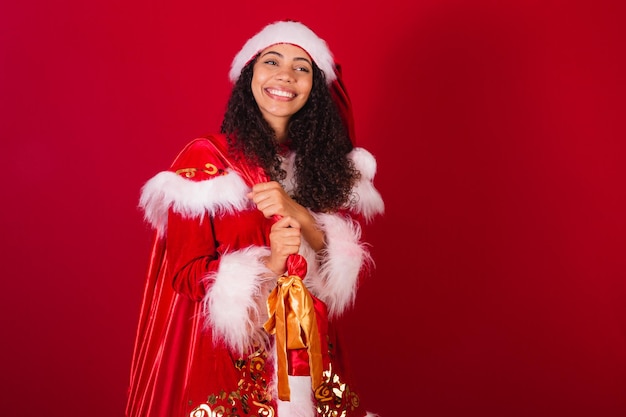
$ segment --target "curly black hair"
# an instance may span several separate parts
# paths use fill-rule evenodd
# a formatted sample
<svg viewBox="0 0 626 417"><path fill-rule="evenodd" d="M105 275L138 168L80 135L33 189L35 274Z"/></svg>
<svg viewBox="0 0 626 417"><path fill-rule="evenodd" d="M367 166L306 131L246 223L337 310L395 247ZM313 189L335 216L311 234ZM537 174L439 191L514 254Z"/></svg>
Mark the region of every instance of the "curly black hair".
<svg viewBox="0 0 626 417"><path fill-rule="evenodd" d="M288 126L289 148L295 152L295 183L292 197L300 204L314 211L321 212L335 211L352 203L352 188L361 175L348 156L353 146L326 82L325 75L313 61L313 86L307 103L290 120ZM244 67L231 93L221 127L221 132L227 136L231 153L236 159L240 154L249 162L262 168L272 180L279 181L286 177L286 173L281 167L280 147L273 130L264 118L254 98L251 88L253 69L258 55Z"/></svg>

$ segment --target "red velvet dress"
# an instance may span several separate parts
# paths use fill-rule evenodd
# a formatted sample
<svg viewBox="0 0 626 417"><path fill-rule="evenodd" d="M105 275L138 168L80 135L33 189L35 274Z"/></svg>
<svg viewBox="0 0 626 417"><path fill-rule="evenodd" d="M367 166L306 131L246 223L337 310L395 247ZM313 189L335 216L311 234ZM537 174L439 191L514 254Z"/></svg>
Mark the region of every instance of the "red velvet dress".
<svg viewBox="0 0 626 417"><path fill-rule="evenodd" d="M140 316L133 358L126 415L130 417L156 417L273 416L306 415L321 417L366 415L358 397L346 379L331 322L354 302L360 276L366 271L369 257L365 246L360 241L360 223L354 219L367 219L383 211L382 201L373 186L375 163L372 156L360 148L354 152L357 168L362 165L362 179L355 191L360 196L358 205L334 214L313 213L327 238L327 248L318 256L304 243L301 252L309 267L304 282L313 296L322 350L324 372L321 385L313 388L308 377L310 371L306 349L289 352L289 374L306 378L308 386L290 378L292 402L278 400L277 391L275 340L262 329L268 318L267 297L276 286L276 278L265 268L262 258L269 253L269 236L272 220L267 219L248 201L247 194L254 183L266 180L260 170L232 162L226 155L226 141L222 135L194 140L183 149L169 169L156 175L143 186L140 204L147 220L156 231Z"/></svg>

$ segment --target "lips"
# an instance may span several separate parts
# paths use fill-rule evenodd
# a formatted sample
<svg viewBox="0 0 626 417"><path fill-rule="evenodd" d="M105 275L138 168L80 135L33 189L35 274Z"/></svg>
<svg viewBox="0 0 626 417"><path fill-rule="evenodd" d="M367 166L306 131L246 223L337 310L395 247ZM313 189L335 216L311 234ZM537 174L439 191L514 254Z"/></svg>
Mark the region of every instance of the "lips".
<svg viewBox="0 0 626 417"><path fill-rule="evenodd" d="M271 88L267 88L265 91L270 95L284 98L291 99L296 97L296 94L290 91L288 91L277 89Z"/></svg>

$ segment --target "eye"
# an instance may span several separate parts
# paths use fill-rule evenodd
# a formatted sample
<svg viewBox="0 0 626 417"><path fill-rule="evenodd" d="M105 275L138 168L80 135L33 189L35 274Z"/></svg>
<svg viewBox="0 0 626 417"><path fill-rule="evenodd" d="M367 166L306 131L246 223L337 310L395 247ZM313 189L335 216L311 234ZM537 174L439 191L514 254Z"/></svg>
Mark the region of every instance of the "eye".
<svg viewBox="0 0 626 417"><path fill-rule="evenodd" d="M269 65L276 65L278 64L276 60L272 59L267 59L262 62Z"/></svg>
<svg viewBox="0 0 626 417"><path fill-rule="evenodd" d="M304 72L309 74L310 70L308 67L304 66L299 66L301 67L296 67L295 70L298 71Z"/></svg>

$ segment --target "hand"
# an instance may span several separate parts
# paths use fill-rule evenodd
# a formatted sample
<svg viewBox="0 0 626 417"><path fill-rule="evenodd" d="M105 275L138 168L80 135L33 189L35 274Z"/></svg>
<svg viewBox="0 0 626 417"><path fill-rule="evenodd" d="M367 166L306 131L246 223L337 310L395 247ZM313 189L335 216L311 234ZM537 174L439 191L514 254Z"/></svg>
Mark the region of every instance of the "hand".
<svg viewBox="0 0 626 417"><path fill-rule="evenodd" d="M275 181L271 181L254 185L248 196L256 205L266 218L276 217L278 219L282 217L291 217L294 221L298 222L298 227L301 228L302 236L316 252L320 251L325 245L324 234L317 226L315 220L309 211L304 207L296 202L287 194L279 183Z"/></svg>
<svg viewBox="0 0 626 417"><path fill-rule="evenodd" d="M293 218L288 216L280 218L272 227L269 236L271 253L266 259L266 266L278 276L282 275L286 270L286 262L289 255L298 253L301 242L301 235L300 224Z"/></svg>
<svg viewBox="0 0 626 417"><path fill-rule="evenodd" d="M248 196L256 205L258 210L260 210L266 218L270 218L274 216L281 217L285 217L289 216L297 218L307 210L292 199L285 191L279 183L275 181L255 184Z"/></svg>

